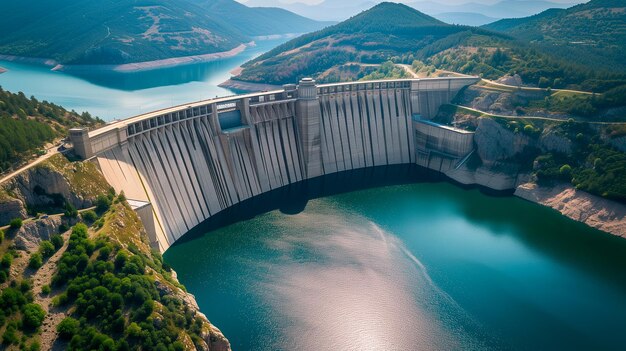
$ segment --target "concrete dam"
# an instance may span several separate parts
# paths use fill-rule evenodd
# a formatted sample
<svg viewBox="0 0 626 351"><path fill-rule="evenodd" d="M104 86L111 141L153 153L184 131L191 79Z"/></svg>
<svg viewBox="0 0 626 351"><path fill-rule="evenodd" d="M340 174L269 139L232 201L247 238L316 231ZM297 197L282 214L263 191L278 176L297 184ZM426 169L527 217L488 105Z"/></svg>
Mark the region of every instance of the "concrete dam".
<svg viewBox="0 0 626 351"><path fill-rule="evenodd" d="M430 122L442 104L449 103L461 89L478 81L474 76L361 82L319 85L310 79L304 79L297 85L285 85L282 90L206 100L161 110L123 120L93 131L74 129L69 132L76 155L97 163L105 177L117 192L123 192L144 223L154 248L164 251L183 235L202 222L227 208L252 197L293 183L337 172L377 166L414 163L443 172L459 166L473 151L473 133L439 125Z"/></svg>

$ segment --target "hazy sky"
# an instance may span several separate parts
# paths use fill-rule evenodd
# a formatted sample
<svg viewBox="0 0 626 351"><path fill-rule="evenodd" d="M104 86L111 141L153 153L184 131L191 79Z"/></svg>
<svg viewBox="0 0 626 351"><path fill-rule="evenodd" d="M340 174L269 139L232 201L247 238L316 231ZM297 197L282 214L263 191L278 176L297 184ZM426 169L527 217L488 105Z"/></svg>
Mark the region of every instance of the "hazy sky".
<svg viewBox="0 0 626 351"><path fill-rule="evenodd" d="M469 3L471 2L487 4L496 3L502 0L428 0L430 1L445 4L454 5L452 4ZM275 3L276 5L283 4L295 3L316 4L323 2L325 0L265 0L264 3ZM581 0L546 0L555 3L581 3L587 1ZM382 2L382 0L345 0L347 1L356 3L369 2ZM402 0L400 1L396 0L395 2L401 2L405 3L412 2L418 2L422 0ZM242 3L247 3L253 0L236 0ZM535 0L515 0L518 1L537 1Z"/></svg>

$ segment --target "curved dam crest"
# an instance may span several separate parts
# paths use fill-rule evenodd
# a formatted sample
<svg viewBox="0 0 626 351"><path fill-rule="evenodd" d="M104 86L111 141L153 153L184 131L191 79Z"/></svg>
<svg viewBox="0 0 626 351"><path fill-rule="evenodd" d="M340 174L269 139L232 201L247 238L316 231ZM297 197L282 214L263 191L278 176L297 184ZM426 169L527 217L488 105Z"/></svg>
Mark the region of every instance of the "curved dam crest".
<svg viewBox="0 0 626 351"><path fill-rule="evenodd" d="M93 131L74 129L69 132L77 156L96 162L111 185L119 192L123 192L144 223L154 247L163 252L190 230L221 211L252 197L294 183L338 172L370 167L413 163L443 172L457 169L473 151L473 133L429 122L442 104L449 103L461 89L478 81L477 77L447 77L422 79L363 82L318 85L311 79L303 79L299 85L287 85L281 90L207 100L157 111L127 119Z"/></svg>

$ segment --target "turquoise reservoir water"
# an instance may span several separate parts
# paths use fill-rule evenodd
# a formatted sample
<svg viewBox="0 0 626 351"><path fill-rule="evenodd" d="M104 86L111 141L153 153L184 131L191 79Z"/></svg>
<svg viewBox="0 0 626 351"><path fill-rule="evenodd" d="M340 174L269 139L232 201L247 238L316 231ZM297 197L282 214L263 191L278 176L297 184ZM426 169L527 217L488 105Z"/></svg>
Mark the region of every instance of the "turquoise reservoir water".
<svg viewBox="0 0 626 351"><path fill-rule="evenodd" d="M28 96L33 95L40 100L46 100L80 112L87 111L106 120L120 119L162 108L219 96L231 95L235 92L216 86L231 77L230 71L252 58L261 54L280 44L284 40L273 40L271 41L259 41L257 46L248 49L236 57L209 62L131 73L94 72L84 73L79 76L70 75L62 72L51 71L50 67L37 65L16 63L0 60L0 66L8 70L0 75L0 85L3 89L15 92L22 91Z"/></svg>
<svg viewBox="0 0 626 351"><path fill-rule="evenodd" d="M177 272L180 280L197 299L202 310L229 338L236 350L624 350L626 343L626 241L592 229L563 217L554 211L511 197L486 195L475 189L469 190L444 182L426 182L402 169L391 169L349 177L328 179L314 185L299 185L253 201L224 214L167 251L164 258ZM380 187L358 190L360 185L370 182ZM391 174L393 181L379 181ZM339 190L351 192L326 196Z"/></svg>

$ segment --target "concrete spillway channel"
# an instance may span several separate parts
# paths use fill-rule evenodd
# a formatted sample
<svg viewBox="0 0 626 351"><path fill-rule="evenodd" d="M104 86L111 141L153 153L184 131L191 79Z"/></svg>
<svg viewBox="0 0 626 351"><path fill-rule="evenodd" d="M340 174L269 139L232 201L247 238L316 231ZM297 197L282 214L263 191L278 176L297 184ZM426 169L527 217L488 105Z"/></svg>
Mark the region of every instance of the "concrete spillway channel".
<svg viewBox="0 0 626 351"><path fill-rule="evenodd" d="M69 132L77 155L97 163L108 181L119 192L123 191L144 222L155 248L164 251L178 239L200 223L221 211L249 198L296 182L337 172L375 166L416 163L443 172L454 167L473 150L473 133L442 126L429 122L442 104L449 103L463 87L478 82L478 77L442 78L363 82L320 85L309 79L302 80L298 85L286 85L283 90L207 100L157 111L130 118L93 131L74 129Z"/></svg>

